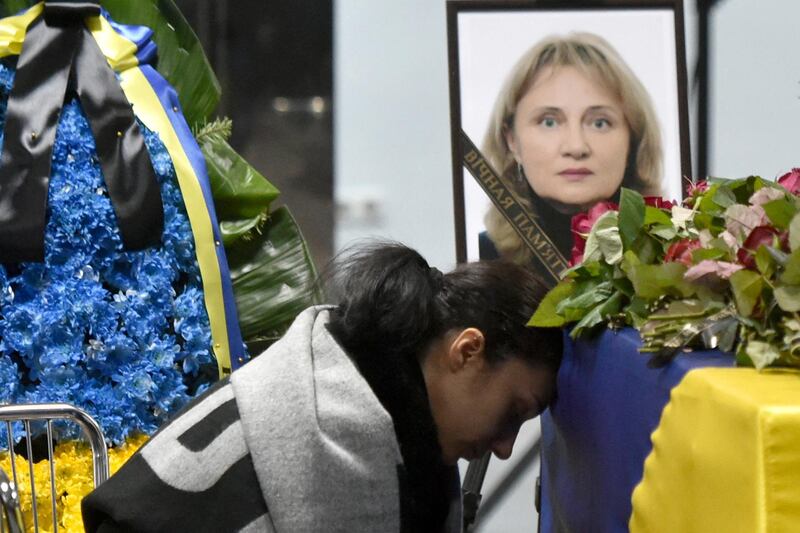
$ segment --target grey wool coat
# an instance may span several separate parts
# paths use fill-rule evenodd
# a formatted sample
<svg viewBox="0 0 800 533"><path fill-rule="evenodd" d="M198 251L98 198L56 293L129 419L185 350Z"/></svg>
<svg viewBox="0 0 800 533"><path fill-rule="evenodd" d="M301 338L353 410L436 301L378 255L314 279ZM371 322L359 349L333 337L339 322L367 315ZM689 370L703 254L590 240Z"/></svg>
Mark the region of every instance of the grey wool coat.
<svg viewBox="0 0 800 533"><path fill-rule="evenodd" d="M300 314L285 336L266 351L207 392L157 433L122 469L83 501L83 514L87 532L143 531L338 532L382 532L411 531L402 516L400 473L403 461L390 414L384 409L348 354L343 351L325 327L329 311L326 307L312 307ZM461 511L457 472L454 468L450 509L443 531L455 533L461 531Z"/></svg>

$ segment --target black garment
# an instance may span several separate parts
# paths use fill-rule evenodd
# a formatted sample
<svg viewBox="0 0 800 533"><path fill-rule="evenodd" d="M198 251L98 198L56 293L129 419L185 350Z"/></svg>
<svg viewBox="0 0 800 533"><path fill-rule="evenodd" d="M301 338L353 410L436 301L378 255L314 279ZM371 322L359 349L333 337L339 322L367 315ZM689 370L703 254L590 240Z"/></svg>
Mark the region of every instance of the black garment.
<svg viewBox="0 0 800 533"><path fill-rule="evenodd" d="M380 402L392 418L403 461L399 469L401 504L401 532L442 532L449 512L453 488L450 483L456 477L455 466L444 465L436 427L431 411L423 374L416 358L401 356L377 357L374 352L363 356L352 354L354 362Z"/></svg>
<svg viewBox="0 0 800 533"><path fill-rule="evenodd" d="M534 203L537 222L566 260L570 260L573 241L571 229L571 215L565 215L557 211L544 201L536 199ZM479 233L479 259L498 259L500 255L494 243L486 231ZM545 279L550 276L546 273Z"/></svg>

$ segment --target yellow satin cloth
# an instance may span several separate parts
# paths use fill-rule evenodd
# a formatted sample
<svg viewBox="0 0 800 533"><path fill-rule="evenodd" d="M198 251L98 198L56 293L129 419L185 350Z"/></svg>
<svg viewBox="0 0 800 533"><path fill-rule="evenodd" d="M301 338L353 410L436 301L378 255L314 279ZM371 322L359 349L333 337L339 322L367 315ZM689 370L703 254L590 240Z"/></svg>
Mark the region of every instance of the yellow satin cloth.
<svg viewBox="0 0 800 533"><path fill-rule="evenodd" d="M779 533L800 532L800 371L768 371L760 373L752 369L736 368L704 368L690 371L673 390L658 427L652 436L653 448L645 463L643 478L632 494L633 511L629 524L632 533Z"/></svg>

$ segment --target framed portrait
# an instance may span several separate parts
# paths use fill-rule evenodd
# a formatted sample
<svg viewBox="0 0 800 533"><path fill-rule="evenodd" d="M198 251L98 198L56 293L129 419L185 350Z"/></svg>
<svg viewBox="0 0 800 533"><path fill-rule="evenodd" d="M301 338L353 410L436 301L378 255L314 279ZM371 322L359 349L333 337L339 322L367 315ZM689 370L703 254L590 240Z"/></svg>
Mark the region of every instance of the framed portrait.
<svg viewBox="0 0 800 533"><path fill-rule="evenodd" d="M572 239L570 224L572 216L604 201L616 202L623 186L647 195L681 200L686 179L691 173L682 0L585 0L569 1L449 0L447 5L449 50L453 177L457 257L461 261L502 256L521 262L531 260L553 278L567 266ZM520 213L505 212L510 205L520 206ZM533 258L537 248L545 251Z"/></svg>

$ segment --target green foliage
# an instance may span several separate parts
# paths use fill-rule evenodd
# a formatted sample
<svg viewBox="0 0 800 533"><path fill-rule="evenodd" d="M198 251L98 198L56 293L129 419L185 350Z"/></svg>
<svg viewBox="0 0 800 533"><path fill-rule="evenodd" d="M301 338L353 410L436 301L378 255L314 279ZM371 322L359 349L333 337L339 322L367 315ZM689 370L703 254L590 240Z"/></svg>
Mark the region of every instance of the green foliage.
<svg viewBox="0 0 800 533"><path fill-rule="evenodd" d="M785 199L777 199L767 203L762 206L768 217L775 227L784 230L788 228L794 216L797 214L798 210L794 203L784 198Z"/></svg>
<svg viewBox="0 0 800 533"><path fill-rule="evenodd" d="M741 270L734 273L730 278L730 282L737 308L740 314L745 317L751 316L754 308L761 294L764 280L762 276L755 272L748 270Z"/></svg>
<svg viewBox="0 0 800 533"><path fill-rule="evenodd" d="M584 261L595 261L603 259L610 264L617 264L622 258L623 245L620 235L617 212L613 211L609 211L605 213L596 221L592 231L587 239L584 254Z"/></svg>
<svg viewBox="0 0 800 533"><path fill-rule="evenodd" d="M321 301L321 291L315 286L316 272L304 239L292 216L284 206L273 212L261 232L252 239L240 242L228 251L228 259L236 300L240 325L244 339L254 356L270 343L280 337L297 314L307 307Z"/></svg>
<svg viewBox="0 0 800 533"><path fill-rule="evenodd" d="M738 363L763 368L767 366L800 366L800 199L778 185L753 176L741 180L717 181L694 192L686 207L658 208L645 205L640 194L622 189L619 212L607 211L597 218L586 239L583 263L568 271L564 280L547 297L531 323L545 326L572 325L572 336L588 335L604 324L613 327L625 324L638 328L643 340L642 351L654 354L655 363L665 363L684 348L694 347L735 352ZM743 245L750 236L750 243L759 243L755 251Z"/></svg>
<svg viewBox="0 0 800 533"><path fill-rule="evenodd" d="M249 164L220 136L213 135L205 137L201 145L201 149L205 157L214 200L221 226L224 242L227 248L242 238L249 238L268 216L270 203L279 195L279 191Z"/></svg>
<svg viewBox="0 0 800 533"><path fill-rule="evenodd" d="M784 266L784 270L780 277L780 281L787 284L791 284L800 285L800 249L797 249L790 254Z"/></svg>
<svg viewBox="0 0 800 533"><path fill-rule="evenodd" d="M633 284L636 294L642 298L651 300L656 299L666 294L670 294L674 296L682 296L691 291L689 285L683 280L683 276L687 269L685 265L673 262L659 264L641 264L634 267L629 273L629 278Z"/></svg>
<svg viewBox="0 0 800 533"><path fill-rule="evenodd" d="M796 214L792 219L789 226L789 235L790 249L793 251L800 249L800 214Z"/></svg>
<svg viewBox="0 0 800 533"><path fill-rule="evenodd" d="M621 238L622 244L626 249L630 249L631 245L637 237L644 224L645 218L645 205L643 197L637 192L626 188L622 188L621 192L619 208L619 234Z"/></svg>
<svg viewBox="0 0 800 533"><path fill-rule="evenodd" d="M788 285L784 286L779 286L774 288L774 296L781 309L788 312L795 312L800 311L800 286L792 285Z"/></svg>
<svg viewBox="0 0 800 533"><path fill-rule="evenodd" d="M6 17L17 13L36 3L35 1L31 0L4 0L1 5L0 13L0 17Z"/></svg>
<svg viewBox="0 0 800 533"><path fill-rule="evenodd" d="M566 323L566 319L555 311L558 303L569 298L572 294L575 288L575 283L569 279L561 282L549 292L540 304L528 323L528 326L543 327L561 327Z"/></svg>
<svg viewBox="0 0 800 533"><path fill-rule="evenodd" d="M121 23L147 26L155 32L153 38L158 48L158 56L157 69L177 91L184 116L191 127L205 123L215 110L221 95L220 85L193 30L172 0L103 0L102 4L108 11L113 19Z"/></svg>

